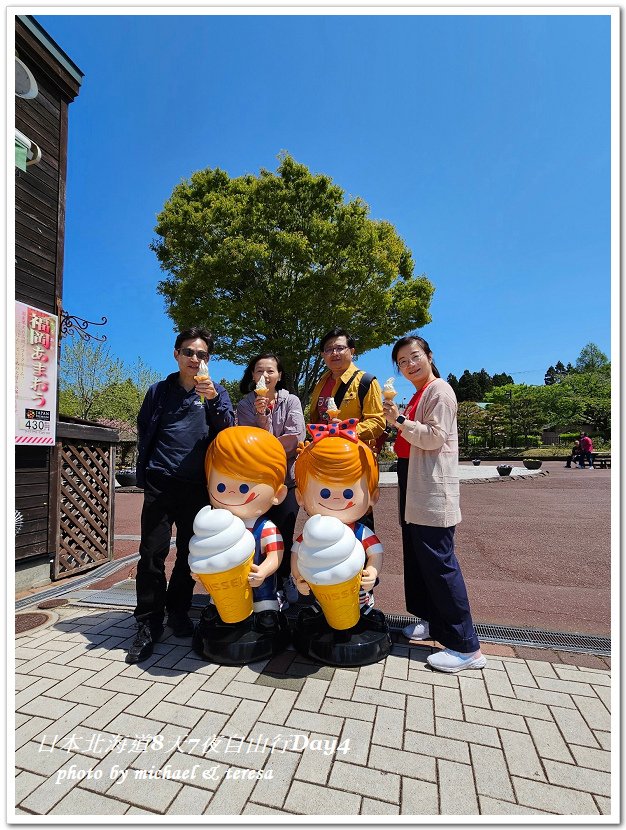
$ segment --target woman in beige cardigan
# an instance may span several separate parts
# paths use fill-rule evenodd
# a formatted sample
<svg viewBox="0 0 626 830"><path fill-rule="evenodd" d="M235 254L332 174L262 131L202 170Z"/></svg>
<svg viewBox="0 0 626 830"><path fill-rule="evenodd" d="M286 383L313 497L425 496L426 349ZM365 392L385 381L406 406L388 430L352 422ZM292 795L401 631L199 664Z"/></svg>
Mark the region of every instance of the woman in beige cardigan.
<svg viewBox="0 0 626 830"><path fill-rule="evenodd" d="M405 628L403 632L411 642L434 638L446 647L426 659L433 668L448 672L484 667L487 659L482 655L472 620L465 583L454 550L454 531L461 518L459 504L457 412L457 402L452 387L441 379L432 359L432 353L427 342L418 336L406 336L397 341L392 350L392 359L404 377L414 385L416 391L402 415L392 400L383 403L386 420L399 430L394 448L398 457L398 492L403 545L405 594L407 610L418 617L418 622Z"/></svg>

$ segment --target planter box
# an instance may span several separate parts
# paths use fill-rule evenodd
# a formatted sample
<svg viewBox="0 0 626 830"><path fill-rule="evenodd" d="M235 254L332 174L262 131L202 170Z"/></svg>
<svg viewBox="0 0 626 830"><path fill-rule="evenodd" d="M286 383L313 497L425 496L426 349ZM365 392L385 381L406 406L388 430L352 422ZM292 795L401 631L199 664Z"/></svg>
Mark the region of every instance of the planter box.
<svg viewBox="0 0 626 830"><path fill-rule="evenodd" d="M115 477L120 486L125 487L132 486L136 486L136 472L118 472Z"/></svg>
<svg viewBox="0 0 626 830"><path fill-rule="evenodd" d="M511 474L512 468L510 465L498 465L496 468L500 476L507 476Z"/></svg>
<svg viewBox="0 0 626 830"><path fill-rule="evenodd" d="M536 459L524 459L523 462L525 468L531 470L536 470L541 468L542 464L542 460Z"/></svg>

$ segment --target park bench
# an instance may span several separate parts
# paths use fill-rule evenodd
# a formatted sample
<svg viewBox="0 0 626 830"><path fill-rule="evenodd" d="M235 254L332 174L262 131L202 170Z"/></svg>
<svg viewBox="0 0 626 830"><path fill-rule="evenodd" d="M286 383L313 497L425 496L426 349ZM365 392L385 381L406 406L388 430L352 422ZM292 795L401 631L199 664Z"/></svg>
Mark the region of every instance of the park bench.
<svg viewBox="0 0 626 830"><path fill-rule="evenodd" d="M598 452L592 454L593 463L593 467L599 469L611 469L611 452Z"/></svg>

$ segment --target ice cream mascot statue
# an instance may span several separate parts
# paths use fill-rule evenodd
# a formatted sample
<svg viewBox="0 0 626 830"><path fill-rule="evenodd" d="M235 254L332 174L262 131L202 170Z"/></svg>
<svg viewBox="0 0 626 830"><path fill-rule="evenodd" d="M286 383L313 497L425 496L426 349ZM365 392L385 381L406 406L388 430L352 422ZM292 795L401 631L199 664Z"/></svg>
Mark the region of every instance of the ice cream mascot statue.
<svg viewBox="0 0 626 830"><path fill-rule="evenodd" d="M284 615L279 609L275 574L283 555L283 540L274 523L264 517L273 505L281 503L285 497L286 453L278 439L265 430L254 427L235 426L220 431L207 450L205 465L210 504L199 511L194 520L194 533L189 546L190 567L210 595L210 601L203 611L193 638L193 650L210 661L227 665L241 665L269 657L285 648L289 641L289 628Z"/></svg>
<svg viewBox="0 0 626 830"><path fill-rule="evenodd" d="M358 521L378 499L378 467L371 450L356 437L356 418L341 422L307 425L314 440L302 449L295 463L296 497L309 516L301 536L293 543L291 567L298 590L304 594L313 593L316 602L299 613L294 632L294 642L299 651L323 663L340 666L358 666L376 662L387 656L392 644L384 613L374 608L373 590L382 564L382 545L374 533Z"/></svg>

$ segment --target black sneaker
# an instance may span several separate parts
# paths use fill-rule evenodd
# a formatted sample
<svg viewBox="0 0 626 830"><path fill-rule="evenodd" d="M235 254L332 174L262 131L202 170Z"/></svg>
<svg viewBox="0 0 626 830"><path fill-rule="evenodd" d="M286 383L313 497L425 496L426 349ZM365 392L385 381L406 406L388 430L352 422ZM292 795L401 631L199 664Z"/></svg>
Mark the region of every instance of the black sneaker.
<svg viewBox="0 0 626 830"><path fill-rule="evenodd" d="M255 629L260 632L267 633L272 633L280 631L280 621L279 612L269 609L255 613Z"/></svg>
<svg viewBox="0 0 626 830"><path fill-rule="evenodd" d="M179 637L184 637L191 636L194 631L194 623L186 613L176 613L170 612L168 615L167 624L173 631L174 636Z"/></svg>
<svg viewBox="0 0 626 830"><path fill-rule="evenodd" d="M135 638L125 658L126 662L133 664L145 660L152 655L154 643L159 640L163 632L163 626L157 629L151 630L149 624L140 624Z"/></svg>

